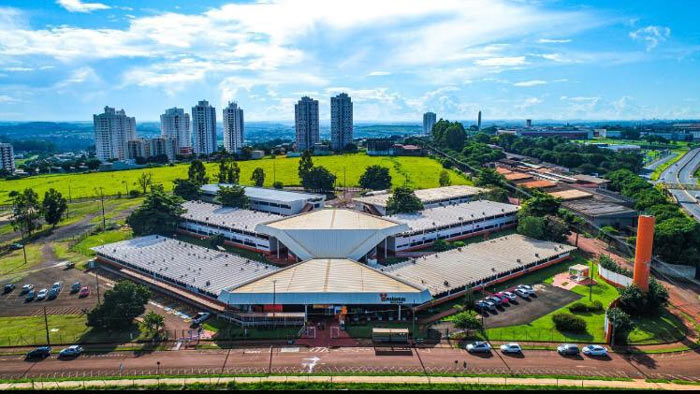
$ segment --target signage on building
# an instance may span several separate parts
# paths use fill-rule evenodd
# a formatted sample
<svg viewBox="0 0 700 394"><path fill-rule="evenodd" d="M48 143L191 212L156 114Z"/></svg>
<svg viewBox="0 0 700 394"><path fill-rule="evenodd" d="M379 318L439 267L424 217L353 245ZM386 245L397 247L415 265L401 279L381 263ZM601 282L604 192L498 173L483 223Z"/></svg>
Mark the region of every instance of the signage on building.
<svg viewBox="0 0 700 394"><path fill-rule="evenodd" d="M387 302L393 304L402 304L406 302L406 298L404 297L390 296L386 293L380 293L380 296L381 302Z"/></svg>

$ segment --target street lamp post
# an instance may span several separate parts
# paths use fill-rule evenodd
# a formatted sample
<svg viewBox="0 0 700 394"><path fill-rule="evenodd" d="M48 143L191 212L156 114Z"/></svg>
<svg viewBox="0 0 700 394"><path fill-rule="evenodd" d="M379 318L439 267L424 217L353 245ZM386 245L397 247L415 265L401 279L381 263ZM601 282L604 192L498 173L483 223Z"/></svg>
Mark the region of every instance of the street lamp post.
<svg viewBox="0 0 700 394"><path fill-rule="evenodd" d="M276 280L273 280L273 303L272 307L273 311L273 327L276 327Z"/></svg>

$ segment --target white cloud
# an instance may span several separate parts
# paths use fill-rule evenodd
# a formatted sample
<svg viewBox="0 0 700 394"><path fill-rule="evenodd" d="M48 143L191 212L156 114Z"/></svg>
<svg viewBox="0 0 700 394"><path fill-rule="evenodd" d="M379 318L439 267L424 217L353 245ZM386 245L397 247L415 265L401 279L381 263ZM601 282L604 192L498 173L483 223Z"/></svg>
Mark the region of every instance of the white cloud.
<svg viewBox="0 0 700 394"><path fill-rule="evenodd" d="M85 82L92 82L100 80L95 71L91 67L85 66L77 69L73 70L67 78L57 83L55 87L59 89L64 88L70 85L81 84Z"/></svg>
<svg viewBox="0 0 700 394"><path fill-rule="evenodd" d="M98 10L104 10L111 8L108 5L100 3L87 3L80 0L58 0L55 2L70 12L87 13Z"/></svg>
<svg viewBox="0 0 700 394"><path fill-rule="evenodd" d="M520 87L529 87L541 85L545 85L549 82L542 80L531 80L527 81L523 81L514 83L513 86Z"/></svg>
<svg viewBox="0 0 700 394"><path fill-rule="evenodd" d="M373 71L367 74L368 77L382 76L386 76L391 75L391 72L383 71Z"/></svg>
<svg viewBox="0 0 700 394"><path fill-rule="evenodd" d="M545 44L551 44L564 43L568 43L572 41L571 39L551 39L544 38L537 40L538 43Z"/></svg>
<svg viewBox="0 0 700 394"><path fill-rule="evenodd" d="M665 41L669 38L671 33L671 29L667 27L650 25L646 27L638 29L629 33L629 37L634 40L644 42L646 45L646 50L649 51L656 47L660 43Z"/></svg>
<svg viewBox="0 0 700 394"><path fill-rule="evenodd" d="M35 68L27 67L7 67L3 69L3 71L14 72L27 72L35 70L33 69Z"/></svg>
<svg viewBox="0 0 700 394"><path fill-rule="evenodd" d="M528 97L515 106L515 108L521 111L526 111L530 109L532 107L543 102L543 100L537 97Z"/></svg>
<svg viewBox="0 0 700 394"><path fill-rule="evenodd" d="M17 99L7 95L0 95L0 103L15 103L21 101Z"/></svg>
<svg viewBox="0 0 700 394"><path fill-rule="evenodd" d="M475 63L482 66L517 66L526 64L525 56L515 56L513 57L495 57L483 59L476 60Z"/></svg>

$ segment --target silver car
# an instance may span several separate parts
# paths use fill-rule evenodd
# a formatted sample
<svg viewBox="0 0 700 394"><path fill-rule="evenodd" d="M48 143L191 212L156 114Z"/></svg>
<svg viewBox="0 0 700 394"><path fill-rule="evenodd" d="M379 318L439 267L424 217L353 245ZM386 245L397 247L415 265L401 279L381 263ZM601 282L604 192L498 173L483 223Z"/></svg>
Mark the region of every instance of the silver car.
<svg viewBox="0 0 700 394"><path fill-rule="evenodd" d="M585 346L582 350L583 354L590 356L604 357L608 355L608 349L603 346L597 345L587 345L589 346Z"/></svg>
<svg viewBox="0 0 700 394"><path fill-rule="evenodd" d="M522 353L522 349L520 345L517 343L507 343L500 346L500 349L502 353L518 354Z"/></svg>
<svg viewBox="0 0 700 394"><path fill-rule="evenodd" d="M37 293L36 298L36 300L42 300L46 298L48 294L48 289L42 289Z"/></svg>

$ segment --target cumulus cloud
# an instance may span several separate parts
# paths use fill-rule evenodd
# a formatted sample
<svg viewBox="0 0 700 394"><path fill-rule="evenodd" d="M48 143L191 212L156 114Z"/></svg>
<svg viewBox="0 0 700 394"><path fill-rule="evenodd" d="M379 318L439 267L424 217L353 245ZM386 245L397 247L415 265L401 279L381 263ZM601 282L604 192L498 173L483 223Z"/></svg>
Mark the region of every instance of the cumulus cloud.
<svg viewBox="0 0 700 394"><path fill-rule="evenodd" d="M637 41L645 43L647 52L658 46L658 44L665 41L670 37L671 29L667 27L650 25L646 27L638 29L629 33L629 37Z"/></svg>
<svg viewBox="0 0 700 394"><path fill-rule="evenodd" d="M89 13L93 11L100 10L110 9L110 6L100 3L88 3L81 0L58 0L55 2L70 12Z"/></svg>

